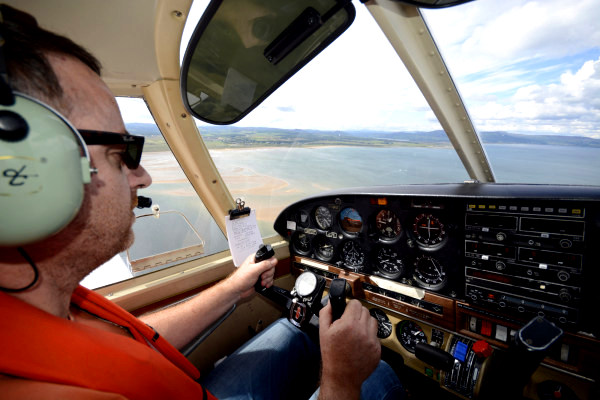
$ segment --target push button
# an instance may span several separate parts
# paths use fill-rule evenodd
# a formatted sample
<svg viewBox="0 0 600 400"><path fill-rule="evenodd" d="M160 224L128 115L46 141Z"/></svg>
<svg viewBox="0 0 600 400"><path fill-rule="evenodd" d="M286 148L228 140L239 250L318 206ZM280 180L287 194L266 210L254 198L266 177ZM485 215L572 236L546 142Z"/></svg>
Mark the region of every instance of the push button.
<svg viewBox="0 0 600 400"><path fill-rule="evenodd" d="M482 320L481 323L481 329L480 333L485 336L491 337L492 335L492 330L493 326L491 322L490 321Z"/></svg>

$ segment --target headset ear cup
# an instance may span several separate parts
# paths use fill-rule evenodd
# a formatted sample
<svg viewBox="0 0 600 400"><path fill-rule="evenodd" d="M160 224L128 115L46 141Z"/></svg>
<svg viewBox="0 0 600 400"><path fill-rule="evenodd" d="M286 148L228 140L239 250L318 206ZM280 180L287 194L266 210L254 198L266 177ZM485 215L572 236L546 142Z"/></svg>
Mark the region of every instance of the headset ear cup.
<svg viewBox="0 0 600 400"><path fill-rule="evenodd" d="M69 224L80 208L84 197L84 183L89 181L89 161L87 157L87 150L75 128L63 117L50 107L26 95L15 93L16 100L13 106L0 106L0 114L20 116L26 123L28 129L25 135L13 132L0 124L0 207L2 218L0 225L0 246L20 246L42 240L56 233Z"/></svg>

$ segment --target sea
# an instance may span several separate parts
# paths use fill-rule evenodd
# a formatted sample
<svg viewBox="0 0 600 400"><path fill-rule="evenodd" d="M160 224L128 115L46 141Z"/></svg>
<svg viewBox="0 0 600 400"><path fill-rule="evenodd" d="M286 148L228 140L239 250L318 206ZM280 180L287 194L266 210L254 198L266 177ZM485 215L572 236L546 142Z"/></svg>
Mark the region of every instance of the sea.
<svg viewBox="0 0 600 400"><path fill-rule="evenodd" d="M307 148L260 148L228 150L210 150L211 156L234 197L240 197L257 212L257 220L262 237L274 235L273 223L278 214L287 206L305 197L340 188L405 184L458 183L470 179L453 148L447 147L398 147L384 148L362 147L334 147ZM153 177L153 183L149 188L141 190L138 194L152 198L154 204L160 206L160 215L157 219L149 209L135 210L138 217L134 226L136 241L128 253L129 260L137 260L186 246L204 243L204 257L229 248L226 237L215 222L215 218L225 218L225 216L212 216L203 205L170 152L148 152L143 155L142 164ZM600 148L569 146L496 144L485 146L497 183L515 183L600 185ZM90 277L88 287L98 287L114 280L116 276L115 270L100 268L96 274L105 274ZM127 268L119 267L120 279L126 279L132 275ZM120 254L120 258L127 259L127 254Z"/></svg>
<svg viewBox="0 0 600 400"><path fill-rule="evenodd" d="M394 147L386 148L333 146L309 148L256 148L229 150L210 150L211 156L234 197L243 199L248 206L257 210L258 223L263 237L274 235L273 224L277 214L287 206L305 197L338 188L404 184L455 183L470 179L453 148L439 147ZM600 148L568 146L496 144L486 146L487 155L491 163L497 182L516 183L600 185ZM226 239L185 178L170 152L147 153L141 161L155 179L153 185L139 193L149 197L164 210L174 210L185 216L180 224L170 222L160 227L161 232L180 229L187 224L204 239L207 255L227 249ZM170 248L169 240L162 240L160 246L148 244L148 249L132 250L140 258L151 249ZM138 236L153 236L156 229L140 228ZM170 234L163 236L175 239L178 235ZM149 210L136 210L139 215ZM149 239L146 243L157 242Z"/></svg>

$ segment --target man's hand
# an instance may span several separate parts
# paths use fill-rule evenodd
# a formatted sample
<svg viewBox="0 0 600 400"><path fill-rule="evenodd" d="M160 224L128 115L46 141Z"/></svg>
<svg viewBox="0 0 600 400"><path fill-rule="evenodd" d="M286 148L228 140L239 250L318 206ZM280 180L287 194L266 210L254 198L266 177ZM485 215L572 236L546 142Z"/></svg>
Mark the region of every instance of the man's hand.
<svg viewBox="0 0 600 400"><path fill-rule="evenodd" d="M381 348L377 333L378 323L370 314L367 308L363 307L358 300L351 300L347 305L344 313L341 318L332 323L332 312L330 303L319 312L319 334L323 367L320 392L319 398L323 400L342 399L358 399L360 395L360 389L363 382L376 368L380 360Z"/></svg>
<svg viewBox="0 0 600 400"><path fill-rule="evenodd" d="M226 284L234 293L238 293L241 299L251 296L255 291L254 286L260 278L261 285L264 287L271 287L274 281L275 267L278 260L274 257L267 260L256 263L255 262L254 254L252 254L238 267L234 273L227 278Z"/></svg>

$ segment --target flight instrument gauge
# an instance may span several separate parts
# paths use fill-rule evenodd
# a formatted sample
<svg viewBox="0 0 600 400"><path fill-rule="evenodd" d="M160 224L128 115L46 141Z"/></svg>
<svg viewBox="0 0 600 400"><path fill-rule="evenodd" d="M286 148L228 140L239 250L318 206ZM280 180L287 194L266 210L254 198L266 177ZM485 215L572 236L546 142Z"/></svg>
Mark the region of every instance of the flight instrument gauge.
<svg viewBox="0 0 600 400"><path fill-rule="evenodd" d="M385 277L391 279L395 279L401 276L404 270L403 262L398 254L394 249L387 247L381 247L377 252L376 259L375 263L380 274Z"/></svg>
<svg viewBox="0 0 600 400"><path fill-rule="evenodd" d="M403 320L398 324L396 332L398 339L404 348L410 352L414 354L417 343L427 343L427 338L421 327L416 323L412 321L408 320Z"/></svg>
<svg viewBox="0 0 600 400"><path fill-rule="evenodd" d="M377 308L373 308L369 310L371 316L375 318L378 322L378 326L377 337L381 339L387 338L391 335L392 331L392 325L389 319L385 313L381 310Z"/></svg>
<svg viewBox="0 0 600 400"><path fill-rule="evenodd" d="M447 284L447 277L444 266L434 257L421 255L415 260L413 277L418 285L424 288L432 290L440 290Z"/></svg>
<svg viewBox="0 0 600 400"><path fill-rule="evenodd" d="M302 210L297 214L296 219L296 221L297 225L303 228L309 227L308 226L310 221L308 212L304 210Z"/></svg>
<svg viewBox="0 0 600 400"><path fill-rule="evenodd" d="M325 230L329 229L332 225L333 219L330 210L326 207L320 206L315 209L315 220L317 224L321 229Z"/></svg>
<svg viewBox="0 0 600 400"><path fill-rule="evenodd" d="M399 220L395 213L387 209L383 209L376 215L375 222L376 228L378 231L379 235L382 240L387 240L389 241L398 238L402 231L402 228Z"/></svg>
<svg viewBox="0 0 600 400"><path fill-rule="evenodd" d="M311 242L311 237L305 233L299 232L293 237L292 241L293 249L298 253L304 255L308 255L312 249Z"/></svg>
<svg viewBox="0 0 600 400"><path fill-rule="evenodd" d="M420 214L415 218L413 226L413 233L417 242L424 247L436 247L442 243L446 237L446 234L443 223L436 217L431 214Z"/></svg>
<svg viewBox="0 0 600 400"><path fill-rule="evenodd" d="M315 239L314 243L314 248L315 254L320 260L328 262L333 258L334 254L334 246L326 237L320 236Z"/></svg>
<svg viewBox="0 0 600 400"><path fill-rule="evenodd" d="M345 232L350 233L357 233L361 231L363 224L362 218L358 212L358 211L353 208L344 208L340 213L339 217L340 221L340 225Z"/></svg>
<svg viewBox="0 0 600 400"><path fill-rule="evenodd" d="M363 267L365 260L365 253L357 242L352 241L348 241L343 244L341 251L341 258L344 264L344 266L354 270L359 270Z"/></svg>

